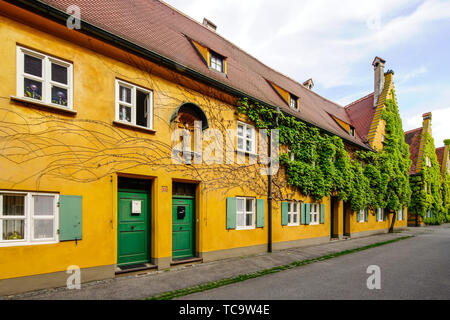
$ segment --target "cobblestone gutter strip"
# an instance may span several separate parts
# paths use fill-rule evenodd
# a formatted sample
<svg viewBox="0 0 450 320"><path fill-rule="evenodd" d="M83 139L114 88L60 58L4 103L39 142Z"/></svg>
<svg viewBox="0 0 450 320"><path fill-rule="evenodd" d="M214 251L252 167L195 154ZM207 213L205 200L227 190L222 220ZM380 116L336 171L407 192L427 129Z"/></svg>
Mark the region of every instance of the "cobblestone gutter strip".
<svg viewBox="0 0 450 320"><path fill-rule="evenodd" d="M347 250L318 257L294 262L288 264L267 269L248 274L244 274L233 277L211 282L188 288L171 291L148 298L147 296L146 300L170 300L195 293L201 292L217 288L235 283L244 281L270 274L272 274L318 262L332 259L337 257L354 253L385 245L414 237L412 236L406 236L395 239L372 244L358 248Z"/></svg>

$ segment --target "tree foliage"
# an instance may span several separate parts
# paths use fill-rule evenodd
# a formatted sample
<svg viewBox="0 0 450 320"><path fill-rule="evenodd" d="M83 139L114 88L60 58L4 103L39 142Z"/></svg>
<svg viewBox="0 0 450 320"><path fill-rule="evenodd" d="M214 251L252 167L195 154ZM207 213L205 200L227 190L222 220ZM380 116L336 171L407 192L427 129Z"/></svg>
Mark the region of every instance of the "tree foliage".
<svg viewBox="0 0 450 320"><path fill-rule="evenodd" d="M279 128L280 144L286 146L289 151L281 154L280 159L286 170L289 185L297 187L302 194L308 195L317 200L330 196L336 193L340 200L348 201L354 211L358 211L367 207L378 208L385 208L389 210L398 210L408 205L411 193L409 185L409 170L411 162L409 158L409 149L404 140L404 134L398 110L393 100L386 101L386 106L382 113L382 119L386 121L386 132L385 145L382 151L378 153L370 151L356 151L351 155L346 149L343 141L340 137L329 135L291 116L281 112L276 124L276 110L242 98L238 104L238 112L246 115L259 128Z"/></svg>

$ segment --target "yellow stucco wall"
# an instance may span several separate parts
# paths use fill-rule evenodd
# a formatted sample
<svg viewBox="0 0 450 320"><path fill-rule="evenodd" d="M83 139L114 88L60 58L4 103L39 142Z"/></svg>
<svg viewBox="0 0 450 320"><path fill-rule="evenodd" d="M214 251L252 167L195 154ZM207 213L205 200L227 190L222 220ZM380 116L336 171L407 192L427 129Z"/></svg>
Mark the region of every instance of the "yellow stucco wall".
<svg viewBox="0 0 450 320"><path fill-rule="evenodd" d="M0 279L63 271L70 265L77 265L83 268L117 264L117 190L118 174L152 179L151 257L157 259L170 258L172 254L172 181L185 181L198 183L197 200L196 252L206 252L267 244L267 177L259 175L259 166L254 164L238 170L235 166L218 166L212 171L206 166L171 166L171 162L160 154L168 156L172 145L170 138L175 126L169 121L174 111L184 102L191 102L201 106L210 121L210 126L220 130L235 129L237 118L231 97L207 90L208 95L200 92L205 88L184 78L175 83L162 76L163 72L158 67L125 53L114 52L107 46L92 40L81 39L80 43L92 45L91 49L62 39L50 34L0 16L1 67L0 80L0 125L7 129L5 134L19 133L18 139L5 139L2 146L0 190L14 190L55 192L65 195L83 195L83 240L46 245L0 247ZM74 107L77 115L67 115L23 104L9 98L16 95L16 48L17 44L72 62L74 75ZM121 79L154 91L154 133L112 125L115 118L115 79ZM242 231L226 229L226 198L238 196L255 197L266 201L265 227ZM282 242L330 236L330 201L327 197L324 201L326 212L325 224L315 226L281 227L281 202L275 202L273 210L273 242ZM312 202L307 198L294 192L294 199ZM113 58L123 53L124 63ZM72 37L75 31L68 31L68 38ZM89 148L88 152L81 152L81 148ZM238 118L248 122L243 116Z"/></svg>

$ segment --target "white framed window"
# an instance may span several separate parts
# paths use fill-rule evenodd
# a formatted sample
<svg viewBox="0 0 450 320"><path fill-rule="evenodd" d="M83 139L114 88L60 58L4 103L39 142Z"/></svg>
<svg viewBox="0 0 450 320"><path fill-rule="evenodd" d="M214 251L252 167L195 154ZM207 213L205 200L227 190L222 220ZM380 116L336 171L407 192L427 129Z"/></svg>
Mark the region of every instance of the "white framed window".
<svg viewBox="0 0 450 320"><path fill-rule="evenodd" d="M28 193L4 191L0 191L0 247L11 246L57 243L59 241L57 232L58 226L58 207L59 195L55 194Z"/></svg>
<svg viewBox="0 0 450 320"><path fill-rule="evenodd" d="M221 56L215 53L210 51L210 67L215 70L219 72L224 73L224 58Z"/></svg>
<svg viewBox="0 0 450 320"><path fill-rule="evenodd" d="M45 104L72 109L73 109L73 64L23 47L17 46L17 96L22 98L39 101Z"/></svg>
<svg viewBox="0 0 450 320"><path fill-rule="evenodd" d="M397 215L397 219L398 221L402 221L404 218L404 209L400 209L399 211L398 209Z"/></svg>
<svg viewBox="0 0 450 320"><path fill-rule="evenodd" d="M297 202L289 202L288 205L288 226L299 226L300 224L300 211L301 203Z"/></svg>
<svg viewBox="0 0 450 320"><path fill-rule="evenodd" d="M116 79L116 121L137 126L153 129L153 91Z"/></svg>
<svg viewBox="0 0 450 320"><path fill-rule="evenodd" d="M291 94L290 95L290 107L295 110L299 109L298 108L298 98L295 96Z"/></svg>
<svg viewBox="0 0 450 320"><path fill-rule="evenodd" d="M316 203L311 203L310 206L310 225L318 225L320 221L320 204Z"/></svg>
<svg viewBox="0 0 450 320"><path fill-rule="evenodd" d="M241 152L248 153L256 154L256 135L255 128L252 126L238 121L237 126L237 150Z"/></svg>
<svg viewBox="0 0 450 320"><path fill-rule="evenodd" d="M385 217L385 209L383 208L379 208L378 211L378 220L379 222L383 222Z"/></svg>
<svg viewBox="0 0 450 320"><path fill-rule="evenodd" d="M431 159L427 156L426 159L426 163L427 167L432 167Z"/></svg>
<svg viewBox="0 0 450 320"><path fill-rule="evenodd" d="M256 216L255 211L255 198L241 197L236 197L236 230L246 230L255 229Z"/></svg>
<svg viewBox="0 0 450 320"><path fill-rule="evenodd" d="M365 209L361 209L359 212L359 221L357 222L361 223L364 223L365 221Z"/></svg>

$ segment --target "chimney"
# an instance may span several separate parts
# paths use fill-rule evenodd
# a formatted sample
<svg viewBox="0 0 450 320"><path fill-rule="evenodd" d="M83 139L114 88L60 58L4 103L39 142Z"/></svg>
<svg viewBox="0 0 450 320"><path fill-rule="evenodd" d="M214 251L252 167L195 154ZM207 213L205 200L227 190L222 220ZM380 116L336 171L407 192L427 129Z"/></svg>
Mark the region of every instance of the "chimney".
<svg viewBox="0 0 450 320"><path fill-rule="evenodd" d="M423 131L421 132L432 134L431 126L432 114L433 113L429 112L422 115L423 119Z"/></svg>
<svg viewBox="0 0 450 320"><path fill-rule="evenodd" d="M384 87L384 71L385 63L386 61L379 57L375 57L375 58L372 64L374 67L374 108L376 108L378 104L379 97Z"/></svg>
<svg viewBox="0 0 450 320"><path fill-rule="evenodd" d="M442 161L442 174L445 174L449 167L449 155L450 139L446 139L448 140L444 140L444 146L445 144L444 151L444 157Z"/></svg>
<svg viewBox="0 0 450 320"><path fill-rule="evenodd" d="M303 83L303 86L311 90L313 89L314 85L314 83L312 79L309 79Z"/></svg>
<svg viewBox="0 0 450 320"><path fill-rule="evenodd" d="M217 28L217 27L214 23L209 20L205 18L203 20L203 25L207 27L209 29L215 32Z"/></svg>

